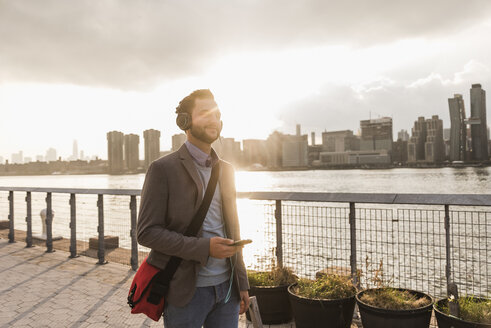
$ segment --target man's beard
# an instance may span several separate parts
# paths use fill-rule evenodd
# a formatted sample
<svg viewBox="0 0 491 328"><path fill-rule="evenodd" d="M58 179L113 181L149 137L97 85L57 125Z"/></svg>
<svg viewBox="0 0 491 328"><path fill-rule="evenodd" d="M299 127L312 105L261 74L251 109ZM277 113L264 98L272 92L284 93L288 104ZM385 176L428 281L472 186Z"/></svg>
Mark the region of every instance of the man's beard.
<svg viewBox="0 0 491 328"><path fill-rule="evenodd" d="M213 137L208 135L206 132L206 128L201 128L193 126L191 126L190 131L190 132L193 136L195 138L199 140L208 144L212 144L215 140L217 140L220 135L220 131L221 130L217 129L217 137Z"/></svg>

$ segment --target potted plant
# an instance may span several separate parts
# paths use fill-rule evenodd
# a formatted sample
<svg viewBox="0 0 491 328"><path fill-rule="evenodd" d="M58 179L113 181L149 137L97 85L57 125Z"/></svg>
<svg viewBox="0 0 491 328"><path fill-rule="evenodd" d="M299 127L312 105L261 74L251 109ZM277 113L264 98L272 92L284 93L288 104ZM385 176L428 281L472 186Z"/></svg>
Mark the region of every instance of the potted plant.
<svg viewBox="0 0 491 328"><path fill-rule="evenodd" d="M291 285L288 289L289 294L296 326L297 328L316 327L328 327L350 328L355 304L356 289L351 281L350 277L332 274L323 274L317 280L300 279L297 284Z"/></svg>
<svg viewBox="0 0 491 328"><path fill-rule="evenodd" d="M399 328L425 328L429 327L432 311L433 299L428 295L421 292L408 289L389 287L383 277L383 264L381 260L379 267L372 280L377 287L363 290L356 295L356 300L358 305L362 323L364 328L388 327ZM369 267L367 259L367 268Z"/></svg>
<svg viewBox="0 0 491 328"><path fill-rule="evenodd" d="M434 308L439 328L448 328L452 327L457 328L491 328L491 299L479 298L471 296L467 296L465 297L460 297L457 301L453 298L445 298L440 300L434 304ZM450 314L449 304L454 301L458 304L459 312L457 317Z"/></svg>
<svg viewBox="0 0 491 328"><path fill-rule="evenodd" d="M289 322L292 318L291 309L287 290L288 286L296 282L298 278L291 269L284 267L277 267L273 266L273 269L269 271L248 271L248 276L250 287L249 294L256 297L262 322L265 324L277 324ZM248 320L250 320L249 311L246 314Z"/></svg>

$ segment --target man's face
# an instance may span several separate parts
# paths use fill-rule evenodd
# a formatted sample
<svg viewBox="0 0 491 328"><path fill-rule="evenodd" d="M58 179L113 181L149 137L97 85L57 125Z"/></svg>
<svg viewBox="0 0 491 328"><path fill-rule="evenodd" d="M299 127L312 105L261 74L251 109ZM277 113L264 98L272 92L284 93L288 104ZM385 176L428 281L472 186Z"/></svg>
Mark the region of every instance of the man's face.
<svg viewBox="0 0 491 328"><path fill-rule="evenodd" d="M192 124L190 132L195 138L205 143L212 144L219 137L221 129L221 120L220 122L221 114L214 99L208 98L197 98L195 101L195 105L192 112Z"/></svg>

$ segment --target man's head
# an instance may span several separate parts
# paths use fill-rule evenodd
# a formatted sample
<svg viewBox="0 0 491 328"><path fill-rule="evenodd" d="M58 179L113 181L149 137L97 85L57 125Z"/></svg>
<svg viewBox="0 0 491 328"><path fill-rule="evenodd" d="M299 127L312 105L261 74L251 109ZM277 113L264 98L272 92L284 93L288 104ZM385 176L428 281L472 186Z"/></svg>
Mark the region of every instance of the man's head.
<svg viewBox="0 0 491 328"><path fill-rule="evenodd" d="M179 104L176 108L177 117L176 122L179 127L186 132L188 139L193 138L205 143L210 144L218 138L221 132L222 124L220 117L221 115L213 95L209 89L199 89L201 90L196 90L181 100Z"/></svg>

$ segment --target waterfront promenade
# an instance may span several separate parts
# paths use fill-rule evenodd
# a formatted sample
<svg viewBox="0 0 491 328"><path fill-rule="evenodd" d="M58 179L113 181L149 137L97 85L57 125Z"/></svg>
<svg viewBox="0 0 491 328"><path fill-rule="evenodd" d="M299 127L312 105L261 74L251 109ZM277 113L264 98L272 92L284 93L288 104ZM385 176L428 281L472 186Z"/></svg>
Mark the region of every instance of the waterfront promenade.
<svg viewBox="0 0 491 328"><path fill-rule="evenodd" d="M46 253L43 247L26 248L24 242L8 243L8 239L0 238L0 279L2 283L0 289L0 328L15 327L121 327L163 327L162 320L156 323L142 315L131 315L126 302L127 293L134 273L129 266L116 263L97 265L96 259L82 256L70 260L68 252L57 250L52 253ZM247 322L242 315L239 322L239 328L252 328L252 324ZM280 328L295 327L291 324L270 326Z"/></svg>

